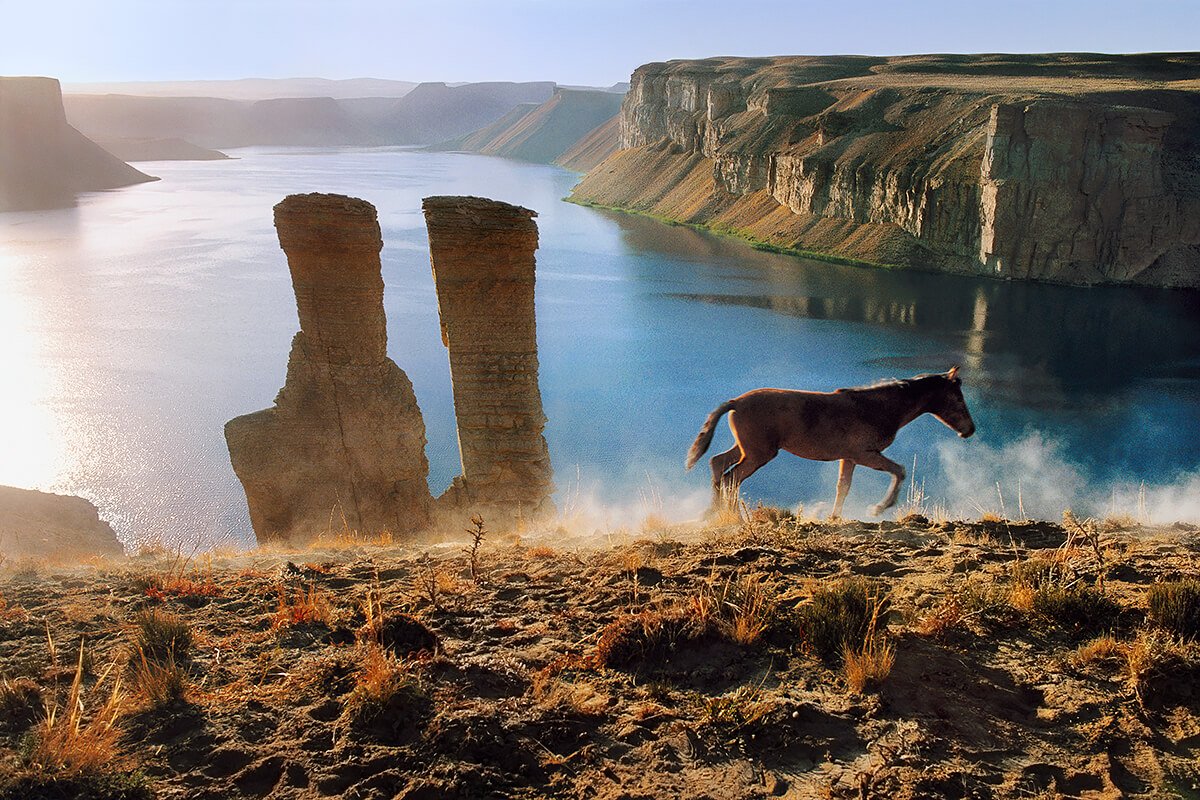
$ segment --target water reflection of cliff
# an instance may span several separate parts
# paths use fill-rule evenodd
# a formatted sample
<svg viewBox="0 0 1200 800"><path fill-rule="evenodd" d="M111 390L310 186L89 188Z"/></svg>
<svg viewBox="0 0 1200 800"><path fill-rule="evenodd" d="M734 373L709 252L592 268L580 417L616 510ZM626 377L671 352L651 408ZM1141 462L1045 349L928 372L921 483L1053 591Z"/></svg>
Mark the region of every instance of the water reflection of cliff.
<svg viewBox="0 0 1200 800"><path fill-rule="evenodd" d="M950 340L978 377L1021 394L1020 380L1052 384L1068 392L1109 393L1138 378L1200 378L1200 293L1123 287L1082 288L845 266L753 250L740 242L684 227L667 227L648 219L619 214L623 236L630 249L660 255L678 271L680 260L703 262L713 279L710 284L703 275L688 284L713 291L667 291L673 296L708 304L754 308L784 316L885 326ZM643 276L657 283L670 285L671 274ZM722 264L742 278L731 284Z"/></svg>

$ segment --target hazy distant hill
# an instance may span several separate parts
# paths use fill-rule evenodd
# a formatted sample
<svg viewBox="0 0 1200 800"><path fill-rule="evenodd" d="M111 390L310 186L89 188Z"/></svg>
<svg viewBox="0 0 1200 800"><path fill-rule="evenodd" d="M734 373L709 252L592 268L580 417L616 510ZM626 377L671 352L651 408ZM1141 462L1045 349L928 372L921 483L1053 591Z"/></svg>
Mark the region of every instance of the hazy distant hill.
<svg viewBox="0 0 1200 800"><path fill-rule="evenodd" d="M100 140L135 138L179 138L207 148L230 147L245 143L248 134L250 105L240 101L207 97L142 97L123 95L69 95L64 95L63 102L68 120L89 137Z"/></svg>
<svg viewBox="0 0 1200 800"><path fill-rule="evenodd" d="M126 162L145 161L178 160L196 161L207 160L220 160L229 159L228 155L215 150L200 147L189 142L175 138L130 138L97 141L98 144L118 158Z"/></svg>
<svg viewBox="0 0 1200 800"><path fill-rule="evenodd" d="M399 98L411 91L417 84L413 82L365 78L338 80L315 78L253 79L164 82L66 83L63 91L68 94L106 95L113 94L147 97L195 97L218 98L252 101L281 98L330 97L336 99L371 97Z"/></svg>
<svg viewBox="0 0 1200 800"><path fill-rule="evenodd" d="M462 135L492 122L520 103L541 103L553 96L554 82L484 83L449 86L442 83L422 84L401 97L365 97L338 99L327 97L277 98L255 102L210 97L144 97L125 95L67 95L64 99L67 116L76 127L93 138L108 140L132 138L177 138L208 148L226 148L250 145L332 145L429 144Z"/></svg>
<svg viewBox="0 0 1200 800"><path fill-rule="evenodd" d="M60 86L56 79L38 77L0 78L0 211L61 207L73 205L77 192L104 190L154 180L109 153L69 125L64 114Z"/></svg>
<svg viewBox="0 0 1200 800"><path fill-rule="evenodd" d="M385 137L369 129L351 116L340 102L331 98L281 98L256 102L250 108L247 118L246 139L242 144L253 145L374 145L386 143Z"/></svg>
<svg viewBox="0 0 1200 800"><path fill-rule="evenodd" d="M448 150L466 150L497 156L541 163L552 163L599 126L615 117L620 108L622 96L611 92L558 89L550 99L538 105L527 104L519 106L494 123L470 134L439 144L435 149ZM615 150L615 135L611 144Z"/></svg>
<svg viewBox="0 0 1200 800"><path fill-rule="evenodd" d="M442 83L424 83L396 102L391 112L381 122L381 127L393 144L431 144L460 136L492 123L519 104L544 102L552 97L555 87L554 82L508 83L496 82L467 84L452 87Z"/></svg>

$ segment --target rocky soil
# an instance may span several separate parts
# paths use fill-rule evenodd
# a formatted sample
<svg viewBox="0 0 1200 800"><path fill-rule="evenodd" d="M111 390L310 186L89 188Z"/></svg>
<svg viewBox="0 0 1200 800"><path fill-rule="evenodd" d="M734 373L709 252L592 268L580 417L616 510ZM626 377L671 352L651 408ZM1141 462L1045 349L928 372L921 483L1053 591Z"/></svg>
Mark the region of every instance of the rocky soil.
<svg viewBox="0 0 1200 800"><path fill-rule="evenodd" d="M1195 645L1155 623L1146 600L1155 584L1200 577L1200 529L1186 525L1152 529L1121 520L1049 523L982 521L818 522L758 508L747 521L720 526L662 526L579 539L564 531L501 537L485 530L473 556L469 540L403 546L345 540L299 552L253 552L196 557L160 552L84 565L4 563L0 587L0 797L319 798L1030 798L1200 797L1200 656ZM816 631L836 615L821 597L856 586L880 612L839 651L822 645Z"/></svg>

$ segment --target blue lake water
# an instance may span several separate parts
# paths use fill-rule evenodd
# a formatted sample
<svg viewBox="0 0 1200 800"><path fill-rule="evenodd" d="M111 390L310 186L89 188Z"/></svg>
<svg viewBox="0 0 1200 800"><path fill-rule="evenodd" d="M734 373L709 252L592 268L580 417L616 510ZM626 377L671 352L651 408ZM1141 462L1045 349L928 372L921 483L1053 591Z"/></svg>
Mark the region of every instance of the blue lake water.
<svg viewBox="0 0 1200 800"><path fill-rule="evenodd" d="M732 396L762 386L828 390L960 365L979 433L965 441L928 416L903 429L887 454L908 468L930 509L969 517L990 511L1056 518L1068 507L1081 514L1125 513L1161 519L1200 519L1200 294L1186 292L1070 288L846 267L756 251L736 241L631 215L593 210L561 202L579 176L560 169L475 156L388 149L253 149L225 162L159 162L139 165L162 181L83 197L74 209L0 215L0 364L7 378L0 400L0 483L91 498L127 543L157 541L197 548L253 542L241 487L230 467L221 427L231 417L269 406L283 383L290 340L298 325L289 274L272 225L272 206L289 193L319 191L359 196L378 207L390 354L412 380L427 426L431 489L438 495L459 471L447 357L441 342L420 199L433 194L474 194L537 210L540 234L537 293L541 383L560 509L602 529L633 524L651 514L677 519L697 516L709 500L707 465L685 474L682 458L708 411ZM837 467L782 455L746 481L744 498L821 513L831 506ZM885 492L887 477L860 468L846 506L847 516L860 516ZM723 423L711 452L727 449L732 438Z"/></svg>

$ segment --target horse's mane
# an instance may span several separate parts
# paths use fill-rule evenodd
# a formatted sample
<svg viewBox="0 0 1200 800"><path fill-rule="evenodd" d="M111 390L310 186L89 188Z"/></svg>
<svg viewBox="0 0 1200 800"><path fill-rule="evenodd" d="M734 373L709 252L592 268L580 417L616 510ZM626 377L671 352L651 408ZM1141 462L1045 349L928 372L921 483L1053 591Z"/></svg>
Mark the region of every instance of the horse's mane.
<svg viewBox="0 0 1200 800"><path fill-rule="evenodd" d="M880 380L868 385L857 387L843 388L835 391L839 392L866 391L887 388L907 389L914 385L924 381L930 378L945 377L939 373L926 373L909 378L901 379L892 378Z"/></svg>

